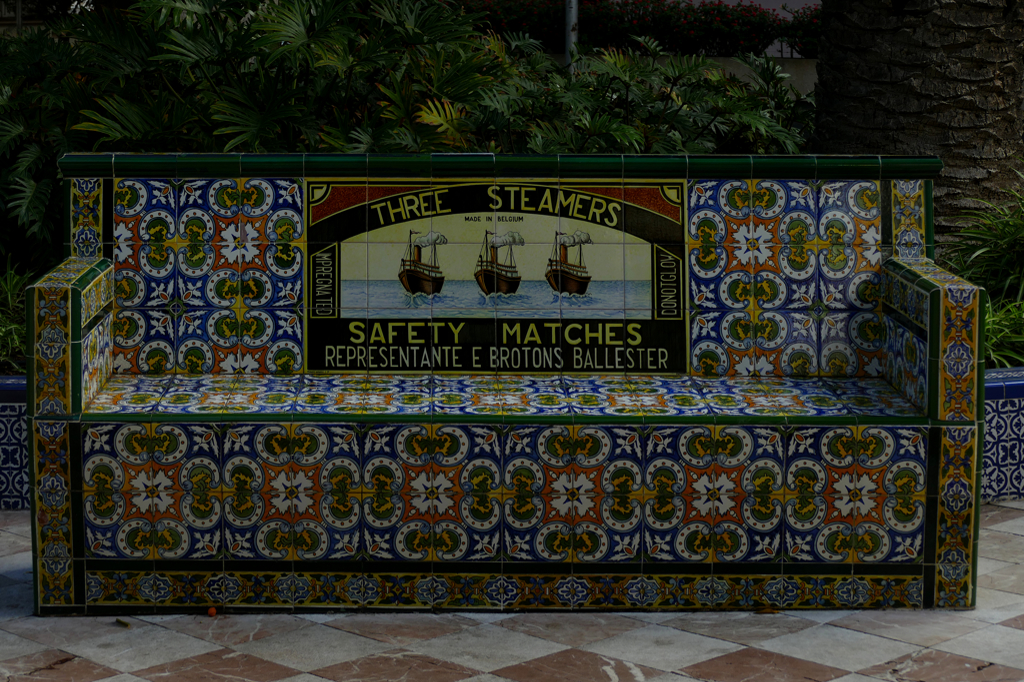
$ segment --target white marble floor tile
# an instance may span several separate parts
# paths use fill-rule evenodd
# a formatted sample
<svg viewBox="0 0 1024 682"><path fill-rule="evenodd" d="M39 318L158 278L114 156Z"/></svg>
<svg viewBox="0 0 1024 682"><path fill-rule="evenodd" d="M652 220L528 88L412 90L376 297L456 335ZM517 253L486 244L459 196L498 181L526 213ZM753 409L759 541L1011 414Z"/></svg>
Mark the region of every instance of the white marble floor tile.
<svg viewBox="0 0 1024 682"><path fill-rule="evenodd" d="M314 624L307 627L230 647L236 650L266 659L300 671L307 672L380 652L394 647L387 644L319 624Z"/></svg>
<svg viewBox="0 0 1024 682"><path fill-rule="evenodd" d="M0 556L0 575L18 582L32 582L32 561L31 550L8 555Z"/></svg>
<svg viewBox="0 0 1024 682"><path fill-rule="evenodd" d="M658 625L650 625L580 647L585 650L665 671L673 671L742 649L741 645L672 628Z"/></svg>
<svg viewBox="0 0 1024 682"><path fill-rule="evenodd" d="M0 661L3 661L41 651L48 647L28 639L6 632L0 632Z"/></svg>
<svg viewBox="0 0 1024 682"><path fill-rule="evenodd" d="M13 582L0 588L0 621L27 616L33 614L33 587L31 583L23 582Z"/></svg>
<svg viewBox="0 0 1024 682"><path fill-rule="evenodd" d="M490 624L484 624L435 638L407 645L403 648L485 672L493 671L564 650L566 646Z"/></svg>
<svg viewBox="0 0 1024 682"><path fill-rule="evenodd" d="M991 626L936 645L932 648L1024 670L1024 630L996 625Z"/></svg>
<svg viewBox="0 0 1024 682"><path fill-rule="evenodd" d="M1010 566L1014 565L1013 563L984 557L979 557L978 560L977 575L980 577Z"/></svg>
<svg viewBox="0 0 1024 682"><path fill-rule="evenodd" d="M174 661L199 655L222 648L218 645L153 625L141 625L128 628L120 628L91 639L69 639L58 648L112 669L124 672L132 672Z"/></svg>
<svg viewBox="0 0 1024 682"><path fill-rule="evenodd" d="M998 623L1024 614L1024 595L1020 595L986 588L977 588L977 604L975 609L959 611L957 612L964 617L991 623Z"/></svg>
<svg viewBox="0 0 1024 682"><path fill-rule="evenodd" d="M816 610L803 609L797 610L782 611L786 614L811 620L822 624L830 622L857 612L856 610Z"/></svg>
<svg viewBox="0 0 1024 682"><path fill-rule="evenodd" d="M619 615L639 620L650 623L658 624L679 616L680 614L676 612L669 612L663 611L661 612L653 611L651 612L630 612L616 613Z"/></svg>
<svg viewBox="0 0 1024 682"><path fill-rule="evenodd" d="M513 617L518 614L512 613L481 613L459 612L459 616L471 619L483 623L495 623Z"/></svg>
<svg viewBox="0 0 1024 682"><path fill-rule="evenodd" d="M757 647L767 650L850 671L854 671L878 664L918 650L919 646L834 626L828 623L762 642Z"/></svg>
<svg viewBox="0 0 1024 682"><path fill-rule="evenodd" d="M1024 510L1024 500L1003 500L990 503L996 506L1006 507L1020 510Z"/></svg>
<svg viewBox="0 0 1024 682"><path fill-rule="evenodd" d="M1021 517L989 526L986 530L1010 533L1016 535L1024 535L1024 517Z"/></svg>

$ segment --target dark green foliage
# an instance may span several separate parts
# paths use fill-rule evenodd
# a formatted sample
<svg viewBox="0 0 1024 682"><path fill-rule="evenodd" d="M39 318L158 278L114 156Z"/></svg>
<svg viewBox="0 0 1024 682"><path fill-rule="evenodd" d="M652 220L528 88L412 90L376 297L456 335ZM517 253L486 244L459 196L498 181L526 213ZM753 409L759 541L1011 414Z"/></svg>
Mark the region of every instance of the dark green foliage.
<svg viewBox="0 0 1024 682"><path fill-rule="evenodd" d="M697 3L678 0L579 0L579 41L584 47L605 48L625 48L631 46L630 35L642 35L657 40L668 53L726 57L750 53L761 54L781 36L788 24L775 12L751 3L728 5L723 2L703 0ZM565 0L466 0L463 5L468 11L481 13L491 29L502 34L526 33L539 40L548 52L564 52Z"/></svg>
<svg viewBox="0 0 1024 682"><path fill-rule="evenodd" d="M282 0L278 2L194 0L142 0L126 11L107 9L66 17L45 33L0 37L0 205L2 249L32 254L40 267L61 258L62 203L54 158L67 151L172 152L426 152L449 151L619 153L791 153L799 151L813 121L812 103L785 84L786 77L771 60L749 57L753 80L741 82L700 57L667 57L655 41L631 39L632 48L582 53L571 73L542 51L539 42L523 36L484 34L477 29L481 18L446 0Z"/></svg>
<svg viewBox="0 0 1024 682"><path fill-rule="evenodd" d="M1009 200L1001 204L982 202L986 208L968 212L961 221L967 226L956 234L956 239L943 246L942 259L947 268L973 283L987 289L991 300L987 315L987 330L986 361L992 366L1024 365L1024 192L1010 189L1004 190ZM1024 182L1024 174L1017 170L1018 177Z"/></svg>
<svg viewBox="0 0 1024 682"><path fill-rule="evenodd" d="M15 373L19 374L25 372L26 326L26 287L33 278L26 274L18 274L8 256L5 271L0 276L0 374Z"/></svg>

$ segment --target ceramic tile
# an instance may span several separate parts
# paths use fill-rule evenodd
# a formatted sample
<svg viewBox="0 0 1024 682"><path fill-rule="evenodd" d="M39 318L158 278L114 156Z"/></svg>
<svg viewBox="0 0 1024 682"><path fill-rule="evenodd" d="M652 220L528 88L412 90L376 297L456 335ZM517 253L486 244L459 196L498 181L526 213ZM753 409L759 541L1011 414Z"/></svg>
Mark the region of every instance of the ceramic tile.
<svg viewBox="0 0 1024 682"><path fill-rule="evenodd" d="M747 180L722 181L714 180L694 180L689 184L688 222L685 241L689 252L690 301L698 309L727 310L746 310L750 304L754 260L768 255L771 236L763 227L753 228L750 219L750 188Z"/></svg>
<svg viewBox="0 0 1024 682"><path fill-rule="evenodd" d="M113 345L112 352L112 369L114 373L127 374L161 374L173 371L175 364L175 349L177 334L174 316L167 307L126 309L115 307L111 324Z"/></svg>
<svg viewBox="0 0 1024 682"><path fill-rule="evenodd" d="M1024 400L1017 398L998 400L985 400L985 432L982 475L982 499L996 499L1020 496L1024 488L1024 477L1021 473L1022 455L1022 438L1024 423Z"/></svg>
<svg viewBox="0 0 1024 682"><path fill-rule="evenodd" d="M147 414L154 410L167 390L173 385L173 376L142 376L130 374L116 374L111 376L85 409L86 414Z"/></svg>
<svg viewBox="0 0 1024 682"><path fill-rule="evenodd" d="M83 449L86 454L83 472L83 495L88 556L100 559L124 558L141 559L192 559L211 558L219 553L221 536L220 465L220 441L214 428L206 425L93 424L83 432Z"/></svg>
<svg viewBox="0 0 1024 682"><path fill-rule="evenodd" d="M849 409L851 413L867 417L878 416L895 416L920 417L924 416L923 411L909 401L882 379L868 378L854 378L848 379L828 378L823 381L843 402Z"/></svg>
<svg viewBox="0 0 1024 682"><path fill-rule="evenodd" d="M771 430L732 426L679 428L656 427L645 437L646 451L644 470L645 561L774 561L780 558L783 492L782 485L783 459L782 436Z"/></svg>
<svg viewBox="0 0 1024 682"><path fill-rule="evenodd" d="M765 181L755 181L758 197L764 196L763 216L771 227L773 258L761 268L755 268L754 276L755 298L761 308L768 309L806 310L819 298L817 246L820 242L817 220L817 195L812 184L804 181Z"/></svg>
<svg viewBox="0 0 1024 682"><path fill-rule="evenodd" d="M28 471L29 473L26 409L25 403L6 403L0 403L0 509L9 510L28 509L30 504Z"/></svg>
<svg viewBox="0 0 1024 682"><path fill-rule="evenodd" d="M719 310L705 309L690 315L690 365L696 375L705 377L722 376L751 376L756 375L754 333L754 314L749 310Z"/></svg>
<svg viewBox="0 0 1024 682"><path fill-rule="evenodd" d="M755 367L759 376L771 376L814 377L818 375L819 336L819 324L809 313L784 310L757 310L753 330L755 345Z"/></svg>

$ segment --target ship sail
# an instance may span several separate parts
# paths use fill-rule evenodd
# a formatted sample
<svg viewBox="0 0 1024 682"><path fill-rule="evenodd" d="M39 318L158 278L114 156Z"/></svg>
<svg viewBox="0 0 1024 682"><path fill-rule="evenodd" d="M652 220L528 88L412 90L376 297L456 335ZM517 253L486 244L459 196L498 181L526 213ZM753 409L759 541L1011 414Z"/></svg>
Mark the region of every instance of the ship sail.
<svg viewBox="0 0 1024 682"><path fill-rule="evenodd" d="M439 265L437 255L437 246L447 244L448 240L444 235L433 230L413 240L413 235L420 233L410 230L409 241L405 256L401 262L401 268L399 272L399 279L406 291L412 294L420 293L429 294L440 293L445 280L444 274ZM421 251L425 248L430 248L430 257L429 262L424 262Z"/></svg>
<svg viewBox="0 0 1024 682"><path fill-rule="evenodd" d="M487 295L494 293L515 294L522 280L516 266L512 247L525 245L525 241L520 233L512 231L499 235L486 230L475 274L475 278L483 293ZM499 261L498 249L508 247L504 263Z"/></svg>
<svg viewBox="0 0 1024 682"><path fill-rule="evenodd" d="M588 244L593 244L591 236L582 230L578 230L572 234L561 233L556 231L552 252L546 273L546 279L554 291L561 293L584 295L588 289L591 278L583 261L582 246ZM577 254L576 263L571 263L568 250L572 247L577 247Z"/></svg>

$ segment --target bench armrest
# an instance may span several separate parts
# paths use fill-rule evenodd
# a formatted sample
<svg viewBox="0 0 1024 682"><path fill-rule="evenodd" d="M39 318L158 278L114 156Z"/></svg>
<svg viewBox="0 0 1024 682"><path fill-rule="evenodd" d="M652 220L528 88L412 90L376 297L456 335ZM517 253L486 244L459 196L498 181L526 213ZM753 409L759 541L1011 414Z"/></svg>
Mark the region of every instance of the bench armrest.
<svg viewBox="0 0 1024 682"><path fill-rule="evenodd" d="M28 414L33 417L74 419L80 416L83 407L102 386L111 373L112 361L111 312L114 286L113 267L109 260L97 258L69 258L28 288L28 343L29 347Z"/></svg>
<svg viewBox="0 0 1024 682"><path fill-rule="evenodd" d="M928 259L905 259L892 258L883 265L882 298L886 329L887 379L917 405L927 411L929 418L945 422L974 422L982 418L984 369L983 363L985 291L965 280L944 270Z"/></svg>

